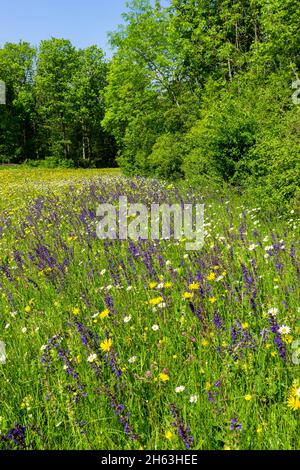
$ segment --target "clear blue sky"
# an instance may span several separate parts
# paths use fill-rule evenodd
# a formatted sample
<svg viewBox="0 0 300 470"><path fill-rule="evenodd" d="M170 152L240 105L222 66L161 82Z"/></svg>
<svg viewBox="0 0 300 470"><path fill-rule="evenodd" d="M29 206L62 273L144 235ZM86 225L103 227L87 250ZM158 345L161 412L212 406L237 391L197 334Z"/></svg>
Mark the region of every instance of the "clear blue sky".
<svg viewBox="0 0 300 470"><path fill-rule="evenodd" d="M70 39L76 47L86 47L95 44L102 48L107 54L111 55L107 41L107 32L115 30L122 21L121 15L125 8L126 0L11 0L2 0L0 7L0 48L6 42L17 42L22 39L36 46L43 39L54 37ZM167 0L163 0L162 4L167 4Z"/></svg>

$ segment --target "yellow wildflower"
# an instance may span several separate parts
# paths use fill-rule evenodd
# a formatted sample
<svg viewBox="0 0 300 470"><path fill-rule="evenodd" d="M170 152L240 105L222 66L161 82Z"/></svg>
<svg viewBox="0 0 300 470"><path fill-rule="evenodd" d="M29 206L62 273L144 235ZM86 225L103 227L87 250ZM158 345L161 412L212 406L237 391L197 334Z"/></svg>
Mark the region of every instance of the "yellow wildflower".
<svg viewBox="0 0 300 470"><path fill-rule="evenodd" d="M164 301L163 297L156 297L158 298L154 298L149 301L149 304L153 306L154 306L158 305Z"/></svg>
<svg viewBox="0 0 300 470"><path fill-rule="evenodd" d="M194 294L190 292L186 292L183 294L183 298L187 300L188 300L193 298Z"/></svg>
<svg viewBox="0 0 300 470"><path fill-rule="evenodd" d="M173 433L171 431L167 431L165 434L165 436L167 440L171 440L173 437Z"/></svg>
<svg viewBox="0 0 300 470"><path fill-rule="evenodd" d="M210 382L206 382L205 386L205 390L207 391L211 389L211 383Z"/></svg>
<svg viewBox="0 0 300 470"><path fill-rule="evenodd" d="M288 399L287 401L288 407L292 409L294 411L296 411L300 409L300 387L296 386L298 385L294 385L290 388L289 393Z"/></svg>
<svg viewBox="0 0 300 470"><path fill-rule="evenodd" d="M207 276L207 280L210 281L214 281L216 278L216 274L217 273L213 272L211 273Z"/></svg>
<svg viewBox="0 0 300 470"><path fill-rule="evenodd" d="M283 335L281 338L283 342L287 343L285 344L290 344L292 343L294 338L293 337L292 335Z"/></svg>
<svg viewBox="0 0 300 470"><path fill-rule="evenodd" d="M159 379L163 382L169 381L170 378L169 378L168 374L162 372L162 373L159 374Z"/></svg>
<svg viewBox="0 0 300 470"><path fill-rule="evenodd" d="M154 289L157 285L157 283L155 282L151 282L149 285L150 289Z"/></svg>
<svg viewBox="0 0 300 470"><path fill-rule="evenodd" d="M101 318L99 319L104 319L109 316L109 312L110 313L108 309L105 309L105 310L101 312L99 317Z"/></svg>
<svg viewBox="0 0 300 470"><path fill-rule="evenodd" d="M192 290L199 290L200 286L200 284L198 283L193 283L189 285L189 289Z"/></svg>
<svg viewBox="0 0 300 470"><path fill-rule="evenodd" d="M112 340L110 339L105 339L100 345L102 351L107 352L109 352L112 346Z"/></svg>

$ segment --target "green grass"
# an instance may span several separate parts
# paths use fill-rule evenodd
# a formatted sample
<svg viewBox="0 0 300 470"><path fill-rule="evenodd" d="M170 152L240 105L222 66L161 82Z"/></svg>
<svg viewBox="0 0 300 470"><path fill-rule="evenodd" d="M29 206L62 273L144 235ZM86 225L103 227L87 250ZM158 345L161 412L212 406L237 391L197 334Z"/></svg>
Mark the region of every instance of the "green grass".
<svg viewBox="0 0 300 470"><path fill-rule="evenodd" d="M268 219L259 208L247 207L237 197L205 196L206 234L204 248L199 252L185 252L185 242L163 241L159 242L99 241L95 235L95 212L100 202L117 202L120 194L148 205L155 197L162 201L178 201L179 192L185 200L187 191L161 182L120 177L114 172L37 170L25 172L13 170L0 179L0 338L6 344L7 362L0 366L0 428L2 438L18 423L26 427L25 439L16 444L4 438L0 448L75 449L186 449L175 425L170 406L175 403L183 429L189 426L195 449L299 449L299 409L294 411L286 404L292 385L299 387L299 366L292 361L293 341L300 339L300 299L299 221L294 214L288 214L286 219ZM290 336L270 331L270 308L278 309L276 322L291 327ZM110 353L101 351L99 346L108 336L113 340ZM128 418L129 432L137 437L132 441L124 430L124 423ZM124 407L118 408L123 424L115 414L111 401ZM285 362L279 353L278 341L286 347ZM149 301L160 297L164 305L154 307ZM98 355L93 363L87 360L94 354ZM181 393L176 393L176 387L185 387ZM55 335L51 347L44 349ZM199 195L189 194L193 201ZM110 314L99 317L107 309ZM168 380L162 382L163 372Z"/></svg>

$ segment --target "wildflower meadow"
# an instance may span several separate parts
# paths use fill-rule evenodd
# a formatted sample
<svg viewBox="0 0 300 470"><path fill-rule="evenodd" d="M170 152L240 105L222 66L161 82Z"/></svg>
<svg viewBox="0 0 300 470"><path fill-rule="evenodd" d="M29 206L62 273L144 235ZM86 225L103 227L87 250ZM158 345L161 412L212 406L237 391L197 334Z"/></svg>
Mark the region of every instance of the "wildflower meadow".
<svg viewBox="0 0 300 470"><path fill-rule="evenodd" d="M223 192L201 194L185 185L170 184L164 181L122 176L118 170L33 170L5 169L0 173L0 449L75 450L220 450L299 449L300 397L300 219L293 211L286 217L270 217L259 207ZM180 240L99 240L96 233L97 208L102 202L116 205L121 195L136 203L204 203L204 245L200 250L186 251L184 237Z"/></svg>

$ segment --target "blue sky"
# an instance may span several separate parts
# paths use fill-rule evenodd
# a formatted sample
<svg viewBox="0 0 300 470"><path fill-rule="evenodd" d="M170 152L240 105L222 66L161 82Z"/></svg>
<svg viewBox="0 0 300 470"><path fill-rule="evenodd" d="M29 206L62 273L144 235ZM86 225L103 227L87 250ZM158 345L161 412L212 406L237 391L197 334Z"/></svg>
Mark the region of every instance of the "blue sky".
<svg viewBox="0 0 300 470"><path fill-rule="evenodd" d="M17 42L21 39L37 46L41 39L48 39L53 36L54 37L70 39L76 47L86 47L90 45L95 44L102 48L109 55L111 55L107 42L107 32L115 30L118 25L122 22L121 14L124 12L126 0L11 0L2 0L0 7L0 47L6 42ZM168 0L165 0L161 3L166 4Z"/></svg>

